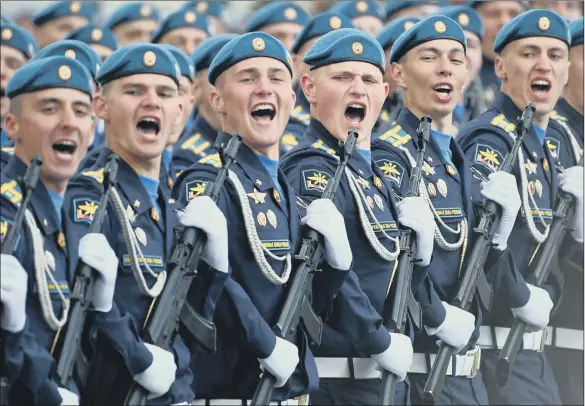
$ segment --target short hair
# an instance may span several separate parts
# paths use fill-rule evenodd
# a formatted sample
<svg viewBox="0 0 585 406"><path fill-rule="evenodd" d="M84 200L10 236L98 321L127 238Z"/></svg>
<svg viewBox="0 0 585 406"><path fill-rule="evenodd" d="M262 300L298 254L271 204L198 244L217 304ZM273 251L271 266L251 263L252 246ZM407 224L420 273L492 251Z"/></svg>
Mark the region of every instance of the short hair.
<svg viewBox="0 0 585 406"><path fill-rule="evenodd" d="M21 104L20 95L18 95L10 100L10 102L9 113L15 116L19 116L21 111Z"/></svg>

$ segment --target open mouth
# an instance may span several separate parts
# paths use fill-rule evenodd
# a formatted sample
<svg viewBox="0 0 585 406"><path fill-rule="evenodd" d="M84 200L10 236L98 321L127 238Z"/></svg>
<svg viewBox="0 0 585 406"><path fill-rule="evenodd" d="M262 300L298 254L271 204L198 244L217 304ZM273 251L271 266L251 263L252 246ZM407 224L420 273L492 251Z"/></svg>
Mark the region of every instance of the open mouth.
<svg viewBox="0 0 585 406"><path fill-rule="evenodd" d="M543 93L547 93L551 90L551 85L549 81L541 79L537 79L532 81L531 86L532 91L537 92Z"/></svg>
<svg viewBox="0 0 585 406"><path fill-rule="evenodd" d="M447 84L440 84L434 87L434 91L441 94L441 95L450 96L453 91L453 87Z"/></svg>
<svg viewBox="0 0 585 406"><path fill-rule="evenodd" d="M145 117L138 122L136 126L137 130L143 134L151 136L157 136L160 131L160 123L158 118L152 117Z"/></svg>
<svg viewBox="0 0 585 406"><path fill-rule="evenodd" d="M73 155L75 152L77 148L77 144L74 142L70 140L62 140L55 142L52 146L53 150L60 154L69 155Z"/></svg>
<svg viewBox="0 0 585 406"><path fill-rule="evenodd" d="M263 103L255 106L252 110L251 115L256 121L267 122L271 121L275 118L276 112L275 107L271 104L267 103Z"/></svg>
<svg viewBox="0 0 585 406"><path fill-rule="evenodd" d="M349 105L348 105L346 109L344 114L346 118L350 121L354 121L361 122L365 117L366 110L364 105L357 103L353 103Z"/></svg>
<svg viewBox="0 0 585 406"><path fill-rule="evenodd" d="M0 97L5 97L5 90L4 88L0 88Z"/></svg>

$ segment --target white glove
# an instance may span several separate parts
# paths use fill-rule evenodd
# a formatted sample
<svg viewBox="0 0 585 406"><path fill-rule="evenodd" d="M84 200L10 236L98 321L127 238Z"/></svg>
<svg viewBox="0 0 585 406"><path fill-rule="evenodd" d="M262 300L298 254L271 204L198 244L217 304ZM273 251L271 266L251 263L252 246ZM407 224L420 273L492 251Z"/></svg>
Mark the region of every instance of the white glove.
<svg viewBox="0 0 585 406"><path fill-rule="evenodd" d="M178 213L178 218L181 224L187 227L195 227L205 232L207 239L201 258L215 269L221 272L227 273L229 269L227 222L225 216L209 196L200 196L191 200L183 211Z"/></svg>
<svg viewBox="0 0 585 406"><path fill-rule="evenodd" d="M583 191L583 184L584 180L583 173L583 167L577 166L568 169L558 175L559 181L559 187L564 191L574 196L575 200L574 210L573 225L574 229L571 234L577 242L583 243L584 239L584 233L583 224L584 220Z"/></svg>
<svg viewBox="0 0 585 406"><path fill-rule="evenodd" d="M531 332L539 331L546 327L549 321L550 313L553 307L553 303L547 291L541 288L528 284L527 284L530 294L528 302L524 306L517 308L512 308L511 310L515 317L522 320L528 324L527 330Z"/></svg>
<svg viewBox="0 0 585 406"><path fill-rule="evenodd" d="M456 354L467 345L475 328L475 316L468 312L442 301L442 303L446 311L446 317L442 324L436 328L425 327L427 334L431 336L434 335L455 349L454 353Z"/></svg>
<svg viewBox="0 0 585 406"><path fill-rule="evenodd" d="M487 182L481 181L481 194L488 199L493 201L503 208L500 220L492 241L498 250L503 251L507 248L507 240L513 229L521 203L515 176L502 171L489 174Z"/></svg>
<svg viewBox="0 0 585 406"><path fill-rule="evenodd" d="M83 236L80 241L78 250L80 259L95 270L98 274L94 286L92 302L95 310L105 313L111 311L118 269L118 259L104 235L100 233L90 233Z"/></svg>
<svg viewBox="0 0 585 406"><path fill-rule="evenodd" d="M398 376L397 382L400 382L404 380L413 361L413 349L411 341L409 337L405 335L397 333L390 333L391 339L390 345L383 353L371 355L371 357L378 365L380 367Z"/></svg>
<svg viewBox="0 0 585 406"><path fill-rule="evenodd" d="M64 406L75 405L79 405L79 400L78 395L68 390L61 387L58 387L58 391L62 399L62 401L60 405Z"/></svg>
<svg viewBox="0 0 585 406"><path fill-rule="evenodd" d="M301 219L301 224L306 225L320 233L324 237L325 249L325 257L330 266L336 269L343 270L347 270L351 267L352 259L353 259L343 217L330 199L315 199L309 206L306 211L306 216Z"/></svg>
<svg viewBox="0 0 585 406"><path fill-rule="evenodd" d="M12 333L18 333L24 328L26 321L26 309L27 285L28 275L16 257L5 254L1 254L0 266L1 270L0 275L0 300L3 305L2 318L0 322L0 327L5 330Z"/></svg>
<svg viewBox="0 0 585 406"><path fill-rule="evenodd" d="M177 367L172 353L154 345L147 343L143 343L151 353L153 357L152 364L144 371L134 376L134 380L150 392L148 399L158 398L168 392L174 381Z"/></svg>
<svg viewBox="0 0 585 406"><path fill-rule="evenodd" d="M299 352L297 346L290 342L279 337L276 337L276 345L269 357L262 359L258 359L262 370L266 370L276 378L275 388L279 388L285 385L285 384L294 372L299 361Z"/></svg>
<svg viewBox="0 0 585 406"><path fill-rule="evenodd" d="M430 263L433 251L434 237L434 229L435 225L433 215L428 204L422 197L406 197L397 204L398 220L401 224L412 229L416 234L417 247L416 258L422 260L418 264L421 266L426 266Z"/></svg>

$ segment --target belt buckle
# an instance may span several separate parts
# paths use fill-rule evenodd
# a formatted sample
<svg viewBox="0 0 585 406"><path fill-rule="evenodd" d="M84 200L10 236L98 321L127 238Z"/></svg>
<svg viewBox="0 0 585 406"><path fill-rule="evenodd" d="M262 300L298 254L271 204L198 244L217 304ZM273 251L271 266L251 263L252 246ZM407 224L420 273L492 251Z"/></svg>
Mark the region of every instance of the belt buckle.
<svg viewBox="0 0 585 406"><path fill-rule="evenodd" d="M547 327L540 331L542 332L541 337L539 348L535 351L540 353L544 351L546 344L547 337L549 332Z"/></svg>
<svg viewBox="0 0 585 406"><path fill-rule="evenodd" d="M299 406L308 406L309 404L309 394L303 394L293 399L297 400Z"/></svg>
<svg viewBox="0 0 585 406"><path fill-rule="evenodd" d="M469 376L467 377L471 379L475 377L480 367L481 361L481 347L476 342L475 347L473 355L473 362L471 371Z"/></svg>

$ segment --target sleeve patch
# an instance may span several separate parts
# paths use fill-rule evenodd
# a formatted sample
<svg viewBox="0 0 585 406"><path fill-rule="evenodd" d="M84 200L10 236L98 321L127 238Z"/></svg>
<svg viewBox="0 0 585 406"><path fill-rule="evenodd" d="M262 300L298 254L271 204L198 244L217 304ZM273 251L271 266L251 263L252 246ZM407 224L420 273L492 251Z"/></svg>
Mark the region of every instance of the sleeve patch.
<svg viewBox="0 0 585 406"><path fill-rule="evenodd" d="M559 140L552 138L546 138L546 144L553 158L558 159L558 155L561 144L560 140Z"/></svg>
<svg viewBox="0 0 585 406"><path fill-rule="evenodd" d="M380 139L388 143L389 143L395 147L399 147L406 144L407 142L411 140L411 136L399 125L396 125L381 135Z"/></svg>
<svg viewBox="0 0 585 406"><path fill-rule="evenodd" d="M198 196L202 196L204 193L208 183L209 182L197 179L186 183L185 188L185 195L188 201L189 201Z"/></svg>
<svg viewBox="0 0 585 406"><path fill-rule="evenodd" d="M306 169L302 171L302 188L304 192L311 194L316 194L320 195L324 192L328 182L330 180L333 178L330 174L324 171L317 169L310 168L312 169Z"/></svg>
<svg viewBox="0 0 585 406"><path fill-rule="evenodd" d="M214 154L208 155L202 158L199 162L201 164L210 165L216 168L221 168L222 166L221 160L219 155L220 154L216 153Z"/></svg>
<svg viewBox="0 0 585 406"><path fill-rule="evenodd" d="M2 241L3 242L9 230L13 225L13 221L8 219L4 217L0 217L0 241ZM14 248L15 251L18 247L19 242L21 237L19 234L16 238L16 242Z"/></svg>
<svg viewBox="0 0 585 406"><path fill-rule="evenodd" d="M498 115L492 119L491 124L496 127L503 129L507 133L515 131L515 125L506 119L504 115L500 114Z"/></svg>
<svg viewBox="0 0 585 406"><path fill-rule="evenodd" d="M386 178L391 180L399 186L401 185L402 180L404 172L404 167L395 161L392 161L385 159L374 161L383 172Z"/></svg>
<svg viewBox="0 0 585 406"><path fill-rule="evenodd" d="M10 201L10 202L14 204L18 204L22 199L22 193L20 187L16 181L17 180L12 180L12 181L2 184L0 188L0 194Z"/></svg>
<svg viewBox="0 0 585 406"><path fill-rule="evenodd" d="M85 198L78 198L73 200L74 218L74 222L84 222L90 224L92 223L96 212L99 206L99 202L91 199Z"/></svg>
<svg viewBox="0 0 585 406"><path fill-rule="evenodd" d="M82 172L82 175L88 177L92 178L101 184L103 183L103 179L104 167L100 169L95 171L88 171Z"/></svg>
<svg viewBox="0 0 585 406"><path fill-rule="evenodd" d="M483 144L476 144L475 157L474 161L488 168L492 172L497 171L504 159L503 155L497 150L487 145Z"/></svg>

